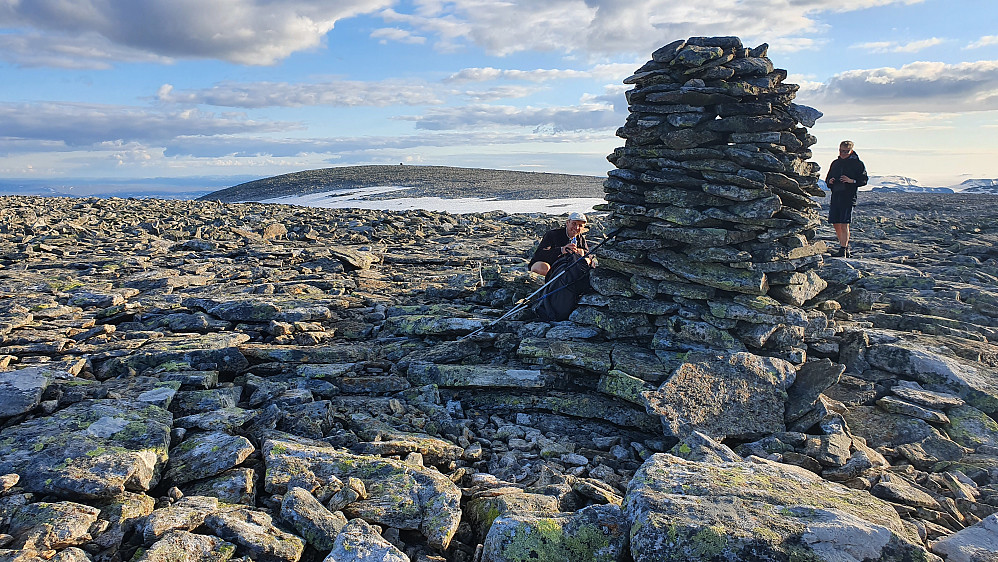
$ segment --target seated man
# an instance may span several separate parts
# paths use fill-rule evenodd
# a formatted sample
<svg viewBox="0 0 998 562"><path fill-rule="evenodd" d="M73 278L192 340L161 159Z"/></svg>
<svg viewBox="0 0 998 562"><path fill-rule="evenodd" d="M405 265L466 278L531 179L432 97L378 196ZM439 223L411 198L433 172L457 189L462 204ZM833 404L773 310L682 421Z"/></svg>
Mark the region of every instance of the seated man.
<svg viewBox="0 0 998 562"><path fill-rule="evenodd" d="M548 231L543 237L538 247L528 265L529 271L542 275L547 275L554 261L565 254L575 254L582 257L588 250L588 245L583 235L587 219L583 213L574 212L569 215L565 228L558 228ZM588 263L592 264L592 258L587 258Z"/></svg>

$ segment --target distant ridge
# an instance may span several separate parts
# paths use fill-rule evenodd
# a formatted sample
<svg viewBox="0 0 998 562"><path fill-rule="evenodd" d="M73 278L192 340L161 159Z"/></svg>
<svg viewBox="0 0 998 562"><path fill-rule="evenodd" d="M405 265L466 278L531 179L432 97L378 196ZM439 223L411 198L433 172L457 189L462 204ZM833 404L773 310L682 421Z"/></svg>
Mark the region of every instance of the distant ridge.
<svg viewBox="0 0 998 562"><path fill-rule="evenodd" d="M977 193L998 194L998 179L969 179L962 182L960 185L965 193Z"/></svg>
<svg viewBox="0 0 998 562"><path fill-rule="evenodd" d="M281 197L298 196L335 190L390 186L412 188L404 191L404 197L435 196L452 198L501 196L506 199L581 197L603 198L602 184L604 177L565 174L438 166L388 165L373 165L327 168L291 173L244 183L204 195L200 200L219 200L223 202L259 201Z"/></svg>
<svg viewBox="0 0 998 562"><path fill-rule="evenodd" d="M926 193L939 194L972 193L998 194L998 179L972 179L966 180L959 184L947 186L936 186L932 187L919 185L919 181L909 177L897 175L874 175L869 177L869 182L867 186L860 188L860 191L866 191L896 193ZM819 180L819 185L823 190L828 191L824 181Z"/></svg>

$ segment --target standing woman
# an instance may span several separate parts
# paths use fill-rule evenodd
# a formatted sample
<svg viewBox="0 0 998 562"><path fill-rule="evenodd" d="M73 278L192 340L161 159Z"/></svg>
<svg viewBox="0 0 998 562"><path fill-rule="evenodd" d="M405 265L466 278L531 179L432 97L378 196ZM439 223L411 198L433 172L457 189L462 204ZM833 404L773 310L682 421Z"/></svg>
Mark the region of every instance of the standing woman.
<svg viewBox="0 0 998 562"><path fill-rule="evenodd" d="M831 191L831 197L829 211L829 221L833 226L840 248L833 256L838 257L851 257L849 247L851 214L857 199L858 188L868 183L868 177L865 166L853 150L854 142L846 140L840 143L838 158L830 165L825 181Z"/></svg>

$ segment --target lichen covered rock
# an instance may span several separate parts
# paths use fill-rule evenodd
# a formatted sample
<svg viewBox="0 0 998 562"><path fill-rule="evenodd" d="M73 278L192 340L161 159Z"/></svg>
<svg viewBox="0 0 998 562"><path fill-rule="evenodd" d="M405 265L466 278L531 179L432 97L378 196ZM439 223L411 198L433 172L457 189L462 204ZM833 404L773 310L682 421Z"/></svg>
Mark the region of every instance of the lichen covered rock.
<svg viewBox="0 0 998 562"><path fill-rule="evenodd" d="M70 498L107 498L119 495L126 491L147 491L157 483L167 457L172 415L164 409L139 401L103 399L78 402L47 417L37 418L0 431L0 473L17 473L21 475L21 485L28 491Z"/></svg>
<svg viewBox="0 0 998 562"><path fill-rule="evenodd" d="M586 507L572 514L557 514L553 515L518 513L509 513L495 519L485 540L482 558L483 562L529 562L535 560L585 562L614 562L627 560L627 523L619 507L615 505L603 505Z"/></svg>
<svg viewBox="0 0 998 562"><path fill-rule="evenodd" d="M686 562L727 559L750 560L926 560L927 554L919 544L919 539L906 527L892 507L862 491L852 490L826 481L806 470L753 457L745 462L704 463L689 461L668 454L656 454L646 461L628 486L624 509L630 526L630 550L635 562L667 561Z"/></svg>
<svg viewBox="0 0 998 562"><path fill-rule="evenodd" d="M330 447L309 446L287 441L267 440L262 447L266 465L265 488L269 493L285 493L290 486L297 486L312 493L321 501L325 501L343 485L339 481L352 477L361 479L367 487L368 498L351 504L352 513L373 522L380 522L402 529L419 530L435 548L446 549L457 530L461 515L460 504L461 493L454 483L437 471L391 459L349 454ZM334 490L327 485L330 481L338 482Z"/></svg>
<svg viewBox="0 0 998 562"><path fill-rule="evenodd" d="M692 431L699 431L717 440L727 437L750 438L784 430L784 404L786 400L786 389L794 382L795 370L791 364L781 359L761 357L747 353L728 354L690 354L687 363L682 365L655 391L647 391L642 394L647 401L648 413L661 416L666 435L680 437Z"/></svg>

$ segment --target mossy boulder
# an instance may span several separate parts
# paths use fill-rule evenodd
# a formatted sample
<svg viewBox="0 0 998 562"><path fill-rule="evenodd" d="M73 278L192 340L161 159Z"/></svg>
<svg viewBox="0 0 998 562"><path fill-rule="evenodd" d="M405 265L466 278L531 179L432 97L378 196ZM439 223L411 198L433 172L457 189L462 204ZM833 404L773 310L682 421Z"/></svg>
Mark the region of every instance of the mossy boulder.
<svg viewBox="0 0 998 562"><path fill-rule="evenodd" d="M62 501L60 502L41 502L28 504L18 510L11 519L8 531L14 538L16 547L40 551L63 548L80 545L90 541L92 537L88 532L99 516L101 509L73 502Z"/></svg>
<svg viewBox="0 0 998 562"><path fill-rule="evenodd" d="M654 390L653 386L639 378L631 376L627 373L616 369L611 369L604 375L600 377L597 388L601 392L627 401L643 407L645 406L645 401L641 392Z"/></svg>
<svg viewBox="0 0 998 562"><path fill-rule="evenodd" d="M765 295L770 287L765 273L746 269L737 269L725 265L690 261L680 254L666 250L659 250L649 253L649 259L661 265L680 277L691 282L737 293L756 295Z"/></svg>
<svg viewBox="0 0 998 562"><path fill-rule="evenodd" d="M407 315L405 316L395 316L387 318L382 327L382 333L403 336L458 336L467 334L482 327L486 320L469 318L451 318L428 315Z"/></svg>
<svg viewBox="0 0 998 562"><path fill-rule="evenodd" d="M281 505L281 518L292 526L305 541L321 551L328 551L333 548L335 539L347 522L342 513L335 515L327 509L310 493L300 487L291 487L284 496Z"/></svg>
<svg viewBox="0 0 998 562"><path fill-rule="evenodd" d="M592 393L582 393L558 391L549 391L543 394L483 390L462 396L462 403L467 408L471 407L489 411L500 412L542 410L580 418L601 419L619 426L657 434L661 429L661 421L655 416L649 414L634 404L608 396Z"/></svg>
<svg viewBox="0 0 998 562"><path fill-rule="evenodd" d="M869 447L896 447L904 444L918 442L937 433L926 421L899 414L891 413L874 406L854 406L846 410L843 415L852 433L865 438Z"/></svg>
<svg viewBox="0 0 998 562"><path fill-rule="evenodd" d="M231 504L256 505L256 485L257 478L256 471L251 468L238 467L227 471L217 476L196 481L180 487L184 495L196 495L217 497L222 502Z"/></svg>
<svg viewBox="0 0 998 562"><path fill-rule="evenodd" d="M741 439L756 438L769 434L784 431L784 414L787 397L786 389L794 382L795 370L792 364L781 359L758 356L745 352L728 354L690 353L687 362L680 366L656 391L644 391L648 413L660 416L665 432L668 436L681 437L691 431L699 431L715 439L734 437Z"/></svg>
<svg viewBox="0 0 998 562"><path fill-rule="evenodd" d="M993 447L998 447L998 423L993 419L983 412L971 406L962 406L948 410L949 424L943 428L951 439L962 446L974 449L982 445L987 445Z"/></svg>
<svg viewBox="0 0 998 562"><path fill-rule="evenodd" d="M353 477L362 480L367 488L368 498L349 505L353 514L375 523L382 523L401 529L419 530L433 548L446 549L457 530L461 515L460 504L461 492L453 482L436 470L408 464L398 460L350 454L331 447L311 446L284 440L271 439L264 442L262 449L266 466L265 485L266 492L282 494L295 485L310 492L321 501L326 501L342 486L341 481Z"/></svg>
<svg viewBox="0 0 998 562"><path fill-rule="evenodd" d="M213 369L222 372L238 372L246 368L249 364L245 356L239 351L238 346L251 338L245 333L214 333L205 335L187 334L180 336L166 336L149 342L130 355L109 360L100 367L100 378L109 378L128 373L130 368L138 372L156 368L175 371L190 370L192 366L211 365Z"/></svg>
<svg viewBox="0 0 998 562"><path fill-rule="evenodd" d="M630 549L634 562L741 560L901 560L924 561L929 559L916 534L903 524L897 513L890 505L866 493L831 483L804 469L752 457L746 462L705 463L685 460L668 454L655 454L639 469L629 486L623 506L630 528Z"/></svg>
<svg viewBox="0 0 998 562"><path fill-rule="evenodd" d="M509 513L495 519L485 539L482 560L489 562L530 562L539 560L555 562L612 562L628 560L627 541L627 523L619 507L615 505L599 505L584 508L576 512L552 515L521 513Z"/></svg>
<svg viewBox="0 0 998 562"><path fill-rule="evenodd" d="M172 484L179 485L200 479L215 476L240 464L256 449L248 439L242 436L235 436L219 431L191 435L170 451L170 459L163 477Z"/></svg>
<svg viewBox="0 0 998 562"><path fill-rule="evenodd" d="M371 525L362 519L356 518L349 521L337 536L332 550L326 560L335 561L344 560L376 560L380 562L409 562L410 558L388 541Z"/></svg>
<svg viewBox="0 0 998 562"><path fill-rule="evenodd" d="M256 363L269 363L274 362L283 363L318 364L351 363L367 360L373 357L372 348L358 343L311 346L280 345L253 343L244 343L239 345L239 350L246 358Z"/></svg>
<svg viewBox="0 0 998 562"><path fill-rule="evenodd" d="M157 509L148 515L141 527L141 532L144 543L150 545L169 533L180 530L189 531L201 526L207 517L218 510L219 502L217 498L205 496L185 496L171 505Z"/></svg>
<svg viewBox="0 0 998 562"><path fill-rule="evenodd" d="M479 365L451 365L420 362L410 363L407 373L409 382L415 385L435 384L440 387L487 387L542 388L549 385L554 377L538 369L512 369L499 366Z"/></svg>
<svg viewBox="0 0 998 562"><path fill-rule="evenodd" d="M139 400L83 400L47 417L36 418L0 431L0 474L16 473L21 475L21 486L27 491L59 497L92 499L115 497L128 490L142 492L154 487L166 462L173 416L166 410Z"/></svg>
<svg viewBox="0 0 998 562"><path fill-rule="evenodd" d="M481 537L486 536L496 518L510 514L521 514L527 512L535 514L542 512L554 515L559 513L559 502L556 496L524 492L517 489L507 489L509 493L497 493L493 495L484 495L471 499L464 509L464 515Z"/></svg>
<svg viewBox="0 0 998 562"><path fill-rule="evenodd" d="M165 536L145 550L140 550L133 559L134 562L171 562L179 560L202 562L224 562L232 558L236 550L236 546L215 536L191 533L186 531L173 531Z"/></svg>
<svg viewBox="0 0 998 562"><path fill-rule="evenodd" d="M608 343L600 343L580 341L558 340L543 338L527 338L522 340L517 350L518 357L526 362L537 364L549 364L554 363L572 367L579 367L595 373L604 373L612 367L611 356L613 345Z"/></svg>
<svg viewBox="0 0 998 562"><path fill-rule="evenodd" d="M51 374L46 369L38 367L30 367L23 369L5 372L0 372L0 419L26 413L38 406L44 392L51 380Z"/></svg>
<svg viewBox="0 0 998 562"><path fill-rule="evenodd" d="M260 562L297 562L304 553L305 543L302 539L278 528L269 514L262 511L246 507L239 507L211 513L205 520L205 526L212 530L214 534L226 541L235 544L253 560Z"/></svg>
<svg viewBox="0 0 998 562"><path fill-rule="evenodd" d="M948 391L961 397L969 404L993 416L998 415L998 369L983 362L976 362L940 352L938 343L924 342L917 336L898 334L893 342L873 345L867 349L865 358L871 366L918 382L931 388Z"/></svg>

